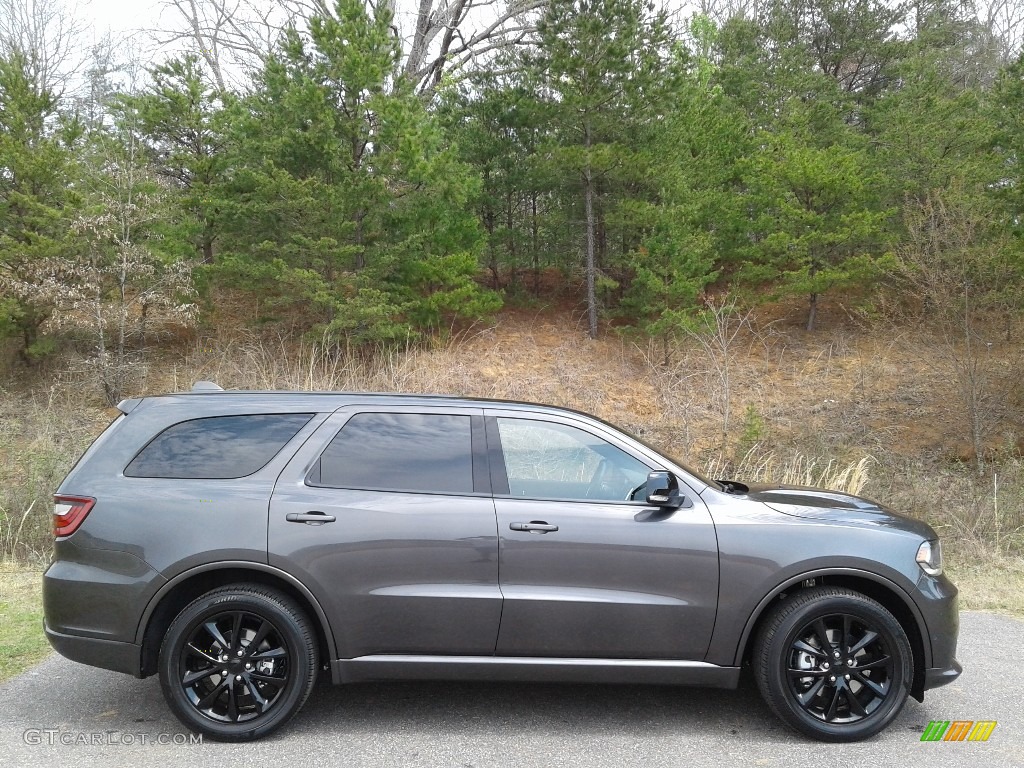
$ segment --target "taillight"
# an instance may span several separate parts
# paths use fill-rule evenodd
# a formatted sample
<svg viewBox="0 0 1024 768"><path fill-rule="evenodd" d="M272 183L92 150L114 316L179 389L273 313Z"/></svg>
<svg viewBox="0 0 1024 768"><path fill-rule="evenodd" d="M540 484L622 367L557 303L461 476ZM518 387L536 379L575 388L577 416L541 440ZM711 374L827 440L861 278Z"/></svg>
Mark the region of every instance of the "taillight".
<svg viewBox="0 0 1024 768"><path fill-rule="evenodd" d="M82 497L55 495L54 500L53 525L54 535L58 537L71 535L79 527L93 507L95 499L87 497Z"/></svg>

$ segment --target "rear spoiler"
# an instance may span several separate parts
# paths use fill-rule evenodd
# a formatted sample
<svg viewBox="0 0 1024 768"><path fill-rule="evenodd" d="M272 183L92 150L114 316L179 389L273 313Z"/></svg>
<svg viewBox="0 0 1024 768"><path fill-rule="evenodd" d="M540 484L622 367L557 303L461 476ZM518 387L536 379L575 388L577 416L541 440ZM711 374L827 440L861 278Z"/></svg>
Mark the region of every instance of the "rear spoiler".
<svg viewBox="0 0 1024 768"><path fill-rule="evenodd" d="M121 413L126 415L133 410L142 402L143 398L131 398L129 399L125 399L118 403L116 407Z"/></svg>

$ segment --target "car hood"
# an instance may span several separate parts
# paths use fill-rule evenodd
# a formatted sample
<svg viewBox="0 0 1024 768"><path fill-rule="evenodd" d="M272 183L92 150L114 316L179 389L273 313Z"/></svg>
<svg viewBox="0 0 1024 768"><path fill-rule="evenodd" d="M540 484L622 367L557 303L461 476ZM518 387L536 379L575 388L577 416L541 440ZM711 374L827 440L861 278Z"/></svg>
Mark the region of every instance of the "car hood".
<svg viewBox="0 0 1024 768"><path fill-rule="evenodd" d="M915 532L926 538L935 538L935 533L926 523L895 512L878 503L862 497L826 489L798 486L777 486L762 484L746 485L748 491L746 495L749 500L763 503L771 509L795 517L882 526Z"/></svg>

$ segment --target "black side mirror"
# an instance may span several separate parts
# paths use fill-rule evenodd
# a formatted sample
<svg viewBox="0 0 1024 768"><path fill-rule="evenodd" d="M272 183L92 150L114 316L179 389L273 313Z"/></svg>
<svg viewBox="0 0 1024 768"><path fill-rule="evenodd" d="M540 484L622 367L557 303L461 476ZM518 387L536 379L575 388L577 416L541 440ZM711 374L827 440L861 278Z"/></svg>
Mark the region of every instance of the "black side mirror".
<svg viewBox="0 0 1024 768"><path fill-rule="evenodd" d="M646 486L646 503L655 506L676 509L684 505L686 499L681 495L677 478L671 473L667 471L654 471L648 474Z"/></svg>

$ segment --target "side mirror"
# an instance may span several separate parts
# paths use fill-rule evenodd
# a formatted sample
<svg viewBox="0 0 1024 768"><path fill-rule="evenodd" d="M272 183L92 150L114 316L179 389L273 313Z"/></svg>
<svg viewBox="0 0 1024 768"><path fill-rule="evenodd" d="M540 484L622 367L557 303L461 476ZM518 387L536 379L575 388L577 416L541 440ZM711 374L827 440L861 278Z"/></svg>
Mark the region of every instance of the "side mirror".
<svg viewBox="0 0 1024 768"><path fill-rule="evenodd" d="M646 486L646 503L655 506L676 509L684 505L686 499L681 495L677 478L672 473L665 471L654 471L648 474Z"/></svg>

